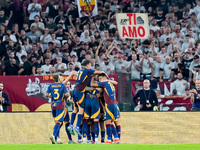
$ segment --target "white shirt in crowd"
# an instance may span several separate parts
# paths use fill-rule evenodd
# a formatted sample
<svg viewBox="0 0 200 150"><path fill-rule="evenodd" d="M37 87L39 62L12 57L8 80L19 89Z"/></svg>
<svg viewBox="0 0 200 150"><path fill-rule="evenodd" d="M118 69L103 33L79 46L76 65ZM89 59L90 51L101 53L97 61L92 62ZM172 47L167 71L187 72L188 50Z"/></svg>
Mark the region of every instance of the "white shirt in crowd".
<svg viewBox="0 0 200 150"><path fill-rule="evenodd" d="M32 3L28 5L28 11L30 11L32 8L32 11L31 11L29 16L29 20L34 20L34 18L36 15L40 16L40 11L36 10L35 8L41 8L41 5L37 3L36 3L35 7L33 10L32 7L34 4L35 3Z"/></svg>
<svg viewBox="0 0 200 150"><path fill-rule="evenodd" d="M127 73L126 69L130 66L128 65L127 61L123 60L121 64L118 60L115 64L116 73Z"/></svg>
<svg viewBox="0 0 200 150"><path fill-rule="evenodd" d="M131 61L129 62L128 62L127 66L129 67L131 64L131 79L134 80L140 80L140 71L136 69L137 68L133 65L132 65ZM136 59L135 65L139 67L140 67L140 62L137 60Z"/></svg>
<svg viewBox="0 0 200 150"><path fill-rule="evenodd" d="M142 71L140 71L144 74L150 74L152 70L149 64L147 63L149 62L148 59L144 59L143 64L144 65L140 67L142 67ZM152 57L151 59L150 57L149 59L152 64L153 60ZM140 64L142 60L141 58L140 62Z"/></svg>
<svg viewBox="0 0 200 150"><path fill-rule="evenodd" d="M112 73L115 69L114 65L113 65L110 61L108 65L105 65L105 63L102 63L100 66L100 70L104 71L106 74L111 74L111 71Z"/></svg>
<svg viewBox="0 0 200 150"><path fill-rule="evenodd" d="M160 69L163 69L163 79L166 80L170 79L171 73L174 68L174 64L171 62L168 64L165 62L161 64Z"/></svg>
<svg viewBox="0 0 200 150"><path fill-rule="evenodd" d="M153 61L153 69L154 67L153 77L160 77L160 67L162 63L156 62L158 61Z"/></svg>
<svg viewBox="0 0 200 150"><path fill-rule="evenodd" d="M186 95L185 90L185 89L189 87L188 82L187 81L183 79L181 80L178 79L174 81L172 85L172 90L171 88L172 92L174 88L175 89L177 90L177 94L180 95L186 96L184 95Z"/></svg>
<svg viewBox="0 0 200 150"><path fill-rule="evenodd" d="M48 65L44 64L46 65L42 65L41 68L43 73L46 74L46 72L50 72L50 68L53 66L50 64Z"/></svg>
<svg viewBox="0 0 200 150"><path fill-rule="evenodd" d="M18 58L20 62L20 64L23 64L23 61L21 60L21 56L25 55L26 56L27 56L27 52L23 50L22 51L21 53L19 52L16 53L16 55Z"/></svg>
<svg viewBox="0 0 200 150"><path fill-rule="evenodd" d="M62 70L67 69L67 65L65 63L61 63L60 65L57 64L54 65L56 68L57 66L58 65L58 70ZM63 73L61 72L57 71L59 72L56 73Z"/></svg>

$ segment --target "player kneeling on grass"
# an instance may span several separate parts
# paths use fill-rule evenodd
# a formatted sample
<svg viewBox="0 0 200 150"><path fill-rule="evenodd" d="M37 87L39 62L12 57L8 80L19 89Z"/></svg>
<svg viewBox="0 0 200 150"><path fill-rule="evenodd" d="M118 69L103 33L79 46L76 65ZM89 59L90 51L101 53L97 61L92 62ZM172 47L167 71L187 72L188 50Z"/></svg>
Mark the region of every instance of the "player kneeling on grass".
<svg viewBox="0 0 200 150"><path fill-rule="evenodd" d="M46 97L51 97L52 99L51 103L52 113L53 117L55 121L55 125L53 129L53 134L50 138L50 139L52 142L52 144L55 144L57 142L58 144L62 144L62 143L60 139L61 138L57 139L58 136L59 138L60 126L61 128L64 119L65 109L65 103L64 96L66 99L69 95L68 91L66 87L63 83L60 83L60 76L57 74L56 73L53 77L53 79L55 83L51 84L48 88L46 93L45 94Z"/></svg>
<svg viewBox="0 0 200 150"><path fill-rule="evenodd" d="M112 132L113 132L115 138L113 142L114 143L120 143L120 141L119 137L115 128L112 129L116 131L112 131L111 126L112 126L112 121L114 121L116 125L116 126L120 126L119 122L120 114L116 99L115 89L113 85L113 84L115 85L119 84L116 81L110 80L107 79L107 75L104 73L103 73L99 75L99 81L101 82L96 83L94 82L94 78L92 78L91 85L91 86L98 87L102 87L104 90L104 96L106 105L105 106L105 119L107 135L107 141L104 143L111 144L112 144L111 140ZM120 135L121 129L120 127L118 130L119 135Z"/></svg>

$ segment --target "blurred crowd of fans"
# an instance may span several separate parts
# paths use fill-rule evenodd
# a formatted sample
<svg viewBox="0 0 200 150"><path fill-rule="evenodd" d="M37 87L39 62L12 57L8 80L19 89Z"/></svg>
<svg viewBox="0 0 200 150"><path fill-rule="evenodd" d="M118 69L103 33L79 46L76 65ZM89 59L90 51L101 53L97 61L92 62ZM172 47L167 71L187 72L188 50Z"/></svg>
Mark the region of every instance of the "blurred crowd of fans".
<svg viewBox="0 0 200 150"><path fill-rule="evenodd" d="M174 87L179 93L183 93L190 87L187 81L193 82L200 77L200 61L199 57L200 51L200 0L110 0L97 0L98 12L98 16L92 16L91 11L88 13L83 10L81 11L82 17L79 17L77 5L77 1L65 0L7 0L5 6L0 8L0 58L1 62L0 75L45 75L59 73L69 75L72 70L78 71L81 67L82 60L90 60L92 64L92 68L105 71L107 74L130 73L132 80L142 80L146 79L155 80L162 82L163 80L174 81ZM116 13L148 13L150 32L149 38L142 40L120 39L117 29L116 20Z"/></svg>

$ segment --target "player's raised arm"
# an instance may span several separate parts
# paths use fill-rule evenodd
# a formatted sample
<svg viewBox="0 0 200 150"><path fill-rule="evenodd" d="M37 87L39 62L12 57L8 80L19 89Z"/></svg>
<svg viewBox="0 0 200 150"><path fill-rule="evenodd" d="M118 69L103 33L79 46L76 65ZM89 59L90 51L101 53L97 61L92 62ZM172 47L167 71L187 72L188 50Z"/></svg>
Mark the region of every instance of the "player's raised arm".
<svg viewBox="0 0 200 150"><path fill-rule="evenodd" d="M109 82L113 84L114 85L118 85L118 82L114 80L106 80Z"/></svg>
<svg viewBox="0 0 200 150"><path fill-rule="evenodd" d="M72 71L68 77L63 81L63 84L66 84L69 80L76 72L77 71Z"/></svg>

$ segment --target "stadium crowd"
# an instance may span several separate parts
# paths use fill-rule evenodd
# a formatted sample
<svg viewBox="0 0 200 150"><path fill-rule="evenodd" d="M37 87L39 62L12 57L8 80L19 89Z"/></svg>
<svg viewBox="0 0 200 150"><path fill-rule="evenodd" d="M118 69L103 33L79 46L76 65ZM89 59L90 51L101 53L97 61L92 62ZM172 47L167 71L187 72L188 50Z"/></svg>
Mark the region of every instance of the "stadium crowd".
<svg viewBox="0 0 200 150"><path fill-rule="evenodd" d="M97 0L98 10L98 15L92 16L90 12L88 16L84 10L81 11L82 17L79 17L77 1L63 0L7 0L5 6L0 8L0 56L1 62L0 75L45 75L59 73L65 75L69 75L72 70L78 71L81 67L81 63L85 60L90 60L92 64L92 68L103 71L108 74L131 73L132 80L140 80L149 79L162 82L163 80L174 81L174 88L185 95L185 91L189 86L186 81L193 82L199 78L200 70L200 61L199 57L200 51L200 32L199 28L200 24L200 0L139 0ZM138 13L148 13L150 29L150 35L148 39L140 40L120 39L117 29L116 22L116 13L129 13L127 12ZM182 89L178 88L181 84L185 86Z"/></svg>

